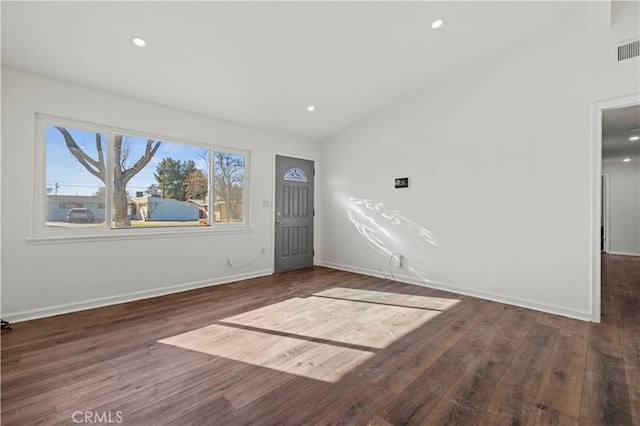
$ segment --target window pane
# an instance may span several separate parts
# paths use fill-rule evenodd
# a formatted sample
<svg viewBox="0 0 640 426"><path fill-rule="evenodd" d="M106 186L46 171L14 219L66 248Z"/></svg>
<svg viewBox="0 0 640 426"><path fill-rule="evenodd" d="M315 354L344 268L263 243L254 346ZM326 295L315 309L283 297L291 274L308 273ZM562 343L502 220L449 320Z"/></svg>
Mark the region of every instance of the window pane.
<svg viewBox="0 0 640 426"><path fill-rule="evenodd" d="M46 225L47 229L60 228L90 228L103 227L105 218L105 165L107 136L101 133L49 125L45 127L46 149L46 188L47 210Z"/></svg>
<svg viewBox="0 0 640 426"><path fill-rule="evenodd" d="M220 224L245 224L246 185L248 154L244 152L226 152L187 143L150 139L146 137L120 133L114 129L104 128L93 129L93 124L58 124L50 121L45 123L46 203L46 229L81 228L123 229L155 227L196 227L209 226L213 222Z"/></svg>
<svg viewBox="0 0 640 426"><path fill-rule="evenodd" d="M288 181L308 182L305 172L301 169L297 167L292 167L286 171L284 175L283 180Z"/></svg>
<svg viewBox="0 0 640 426"><path fill-rule="evenodd" d="M191 145L143 138L134 136L114 134L114 156L113 197L113 228L176 226L197 226L208 225L207 213L208 197L208 169L209 149Z"/></svg>
<svg viewBox="0 0 640 426"><path fill-rule="evenodd" d="M214 152L214 172L215 176L214 183L215 194L214 205L215 222L219 223L240 223L244 221L244 182L245 158L243 155L221 152Z"/></svg>

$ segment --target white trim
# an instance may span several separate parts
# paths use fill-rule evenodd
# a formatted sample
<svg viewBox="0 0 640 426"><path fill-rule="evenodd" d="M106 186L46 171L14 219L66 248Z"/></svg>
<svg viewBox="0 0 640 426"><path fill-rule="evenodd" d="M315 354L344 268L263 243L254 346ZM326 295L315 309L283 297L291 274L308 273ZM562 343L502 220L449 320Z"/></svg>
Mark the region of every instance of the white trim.
<svg viewBox="0 0 640 426"><path fill-rule="evenodd" d="M181 292L201 288L230 283L237 281L271 275L273 271L268 269L264 269L253 272L234 275L213 279L186 283L165 287L94 299L53 306L10 313L3 313L3 318L13 323L47 317L90 309L135 301Z"/></svg>
<svg viewBox="0 0 640 426"><path fill-rule="evenodd" d="M604 252L609 254L610 250L610 237L611 233L610 210L610 173L605 172L600 175L604 178L605 186L605 197L604 202L600 205L604 204L604 235L605 239L604 244ZM602 218L602 211L600 216Z"/></svg>
<svg viewBox="0 0 640 426"><path fill-rule="evenodd" d="M542 303L521 298L512 297L485 291L479 291L475 289L463 286L429 280L417 279L413 277L395 274L395 281L430 288L436 289L492 301L567 317L585 321L590 321L592 317L591 312L571 309L558 305ZM372 276L383 278L382 274L378 271L330 262L323 261L319 261L318 265L330 268Z"/></svg>
<svg viewBox="0 0 640 426"><path fill-rule="evenodd" d="M176 227L164 228L160 227L156 228L138 229L134 228L120 229L115 229L101 233L87 234L83 235L79 234L75 234L63 235L64 231L51 231L45 236L41 235L27 237L26 241L31 245L64 244L69 243L113 241L122 241L134 239L138 240L147 239L187 237L210 237L218 235L239 234L253 233L253 228L220 228L191 226L182 228ZM58 236L53 234L57 232L61 232Z"/></svg>
<svg viewBox="0 0 640 426"><path fill-rule="evenodd" d="M592 223L591 236L592 245L591 249L592 267L592 289L591 293L592 315L591 320L594 322L600 322L601 316L601 256L600 243L601 193L602 157L602 123L603 111L607 110L623 108L640 104L640 93L614 99L606 100L594 103L592 107L592 161L591 178L592 192L592 212L591 219Z"/></svg>

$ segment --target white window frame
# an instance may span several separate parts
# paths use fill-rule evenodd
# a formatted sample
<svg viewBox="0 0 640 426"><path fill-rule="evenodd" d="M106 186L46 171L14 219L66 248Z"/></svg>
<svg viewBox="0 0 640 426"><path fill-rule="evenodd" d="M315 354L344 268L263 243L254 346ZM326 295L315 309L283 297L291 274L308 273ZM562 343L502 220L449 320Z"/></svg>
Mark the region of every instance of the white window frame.
<svg viewBox="0 0 640 426"><path fill-rule="evenodd" d="M32 233L27 239L30 244L39 244L131 239L160 238L183 236L196 236L232 233L244 233L252 231L250 224L251 211L250 184L250 166L251 152L247 150L191 141L181 138L163 136L149 132L136 131L37 113L35 119L36 130L35 136L32 223ZM47 214L46 179L47 157L46 129L49 126L58 126L99 133L107 134L105 164L113 164L113 134L120 134L129 136L159 140L199 147L209 150L208 173L208 204L209 226L135 228L112 228L112 205L113 167L105 167L109 184L105 184L105 222L103 228L75 228L51 229L46 226ZM243 221L236 223L215 222L213 214L215 192L213 188L214 181L214 151L244 156L243 189Z"/></svg>

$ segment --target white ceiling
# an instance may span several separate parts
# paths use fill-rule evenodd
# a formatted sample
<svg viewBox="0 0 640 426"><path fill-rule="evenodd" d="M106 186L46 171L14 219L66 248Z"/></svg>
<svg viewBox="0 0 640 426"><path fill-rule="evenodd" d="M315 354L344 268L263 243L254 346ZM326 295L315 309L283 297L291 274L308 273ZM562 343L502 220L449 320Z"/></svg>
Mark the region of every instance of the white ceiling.
<svg viewBox="0 0 640 426"><path fill-rule="evenodd" d="M527 38L576 18L589 15L586 2L158 2L2 2L2 64L9 66L225 120L322 141L404 98ZM144 48L136 48L129 39L136 35L146 38L148 45ZM438 31L431 28L431 23L440 17L445 23ZM317 107L311 114L305 108L311 103Z"/></svg>
<svg viewBox="0 0 640 426"><path fill-rule="evenodd" d="M602 127L602 139L603 143L602 152L602 157L604 161L620 162L625 158L629 158L636 163L640 158L640 140L631 142L628 138L634 135L640 136L640 105L635 106L605 111L603 112ZM628 131L633 129L638 129L633 132Z"/></svg>

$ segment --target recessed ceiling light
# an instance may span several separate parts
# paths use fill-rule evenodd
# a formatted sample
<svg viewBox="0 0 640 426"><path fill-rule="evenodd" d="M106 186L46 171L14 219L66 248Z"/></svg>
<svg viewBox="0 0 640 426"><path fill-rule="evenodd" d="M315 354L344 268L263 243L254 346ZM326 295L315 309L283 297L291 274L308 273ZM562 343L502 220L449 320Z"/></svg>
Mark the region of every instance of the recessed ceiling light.
<svg viewBox="0 0 640 426"><path fill-rule="evenodd" d="M443 20L439 19L432 23L432 28L435 29L436 29L442 26L443 22Z"/></svg>
<svg viewBox="0 0 640 426"><path fill-rule="evenodd" d="M629 162L632 160L629 158L625 158L624 157L623 162Z"/></svg>
<svg viewBox="0 0 640 426"><path fill-rule="evenodd" d="M311 112L315 111L315 106L311 105L310 105L307 107L307 111Z"/></svg>
<svg viewBox="0 0 640 426"><path fill-rule="evenodd" d="M631 136L629 139L629 141L635 141L640 140L640 136L636 136L638 135L634 136Z"/></svg>
<svg viewBox="0 0 640 426"><path fill-rule="evenodd" d="M135 36L137 37L132 37L132 39L131 39L133 43L134 44L139 47L143 47L146 46L146 40L142 39L144 38L139 37Z"/></svg>

